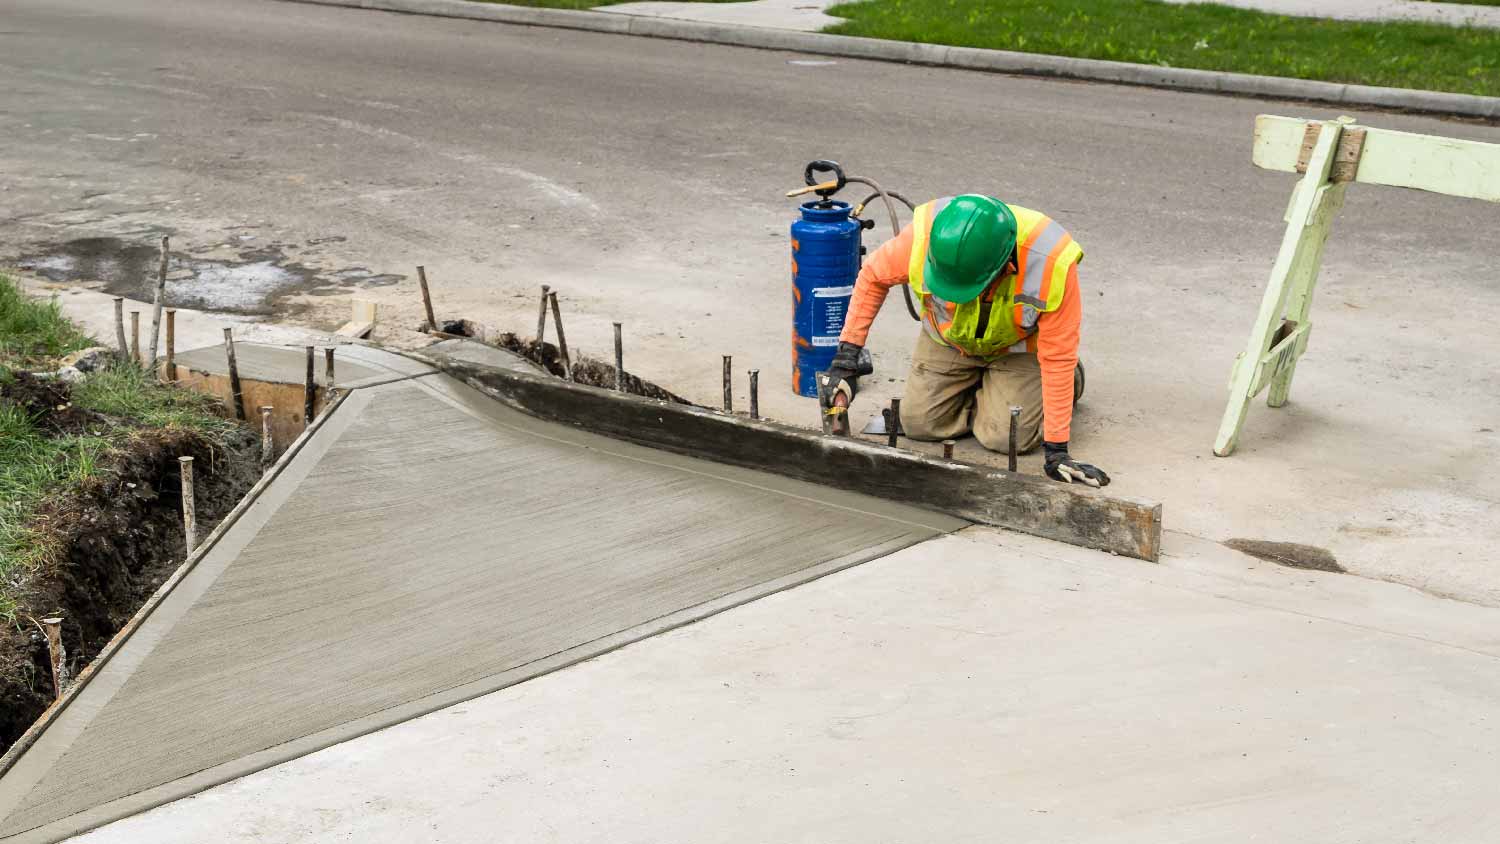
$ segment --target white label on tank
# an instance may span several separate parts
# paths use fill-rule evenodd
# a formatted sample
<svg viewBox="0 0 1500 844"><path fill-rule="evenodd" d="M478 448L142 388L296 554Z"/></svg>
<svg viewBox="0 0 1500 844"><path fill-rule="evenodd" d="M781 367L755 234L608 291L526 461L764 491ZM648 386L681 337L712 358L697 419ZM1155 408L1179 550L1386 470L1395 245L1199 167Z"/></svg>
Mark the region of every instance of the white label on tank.
<svg viewBox="0 0 1500 844"><path fill-rule="evenodd" d="M820 335L812 337L811 344L815 347L820 347L837 346L839 342L838 335Z"/></svg>
<svg viewBox="0 0 1500 844"><path fill-rule="evenodd" d="M813 288L812 293L814 297L842 297L851 296L854 289L852 285L839 287Z"/></svg>

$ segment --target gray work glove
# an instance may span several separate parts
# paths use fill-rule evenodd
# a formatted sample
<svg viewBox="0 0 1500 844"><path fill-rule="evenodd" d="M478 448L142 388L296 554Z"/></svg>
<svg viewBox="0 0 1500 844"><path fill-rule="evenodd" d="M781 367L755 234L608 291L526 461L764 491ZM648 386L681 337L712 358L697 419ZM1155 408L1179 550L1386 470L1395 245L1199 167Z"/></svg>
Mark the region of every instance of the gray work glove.
<svg viewBox="0 0 1500 844"><path fill-rule="evenodd" d="M1068 453L1068 443L1043 442L1045 459L1044 466L1045 474L1052 479L1070 483L1077 481L1096 488L1108 485L1111 479L1104 471L1090 464L1077 462Z"/></svg>

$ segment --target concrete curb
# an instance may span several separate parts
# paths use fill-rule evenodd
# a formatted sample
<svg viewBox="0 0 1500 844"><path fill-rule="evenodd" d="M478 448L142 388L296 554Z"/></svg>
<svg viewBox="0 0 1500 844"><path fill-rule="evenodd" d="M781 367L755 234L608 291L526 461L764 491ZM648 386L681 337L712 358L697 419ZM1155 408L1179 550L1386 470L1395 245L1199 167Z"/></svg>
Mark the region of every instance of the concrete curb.
<svg viewBox="0 0 1500 844"><path fill-rule="evenodd" d="M1034 76L1095 81L1209 93L1306 101L1500 120L1500 98L1429 91L1344 84L1276 77L939 45L614 13L511 6L465 0L288 0L294 2L649 37Z"/></svg>

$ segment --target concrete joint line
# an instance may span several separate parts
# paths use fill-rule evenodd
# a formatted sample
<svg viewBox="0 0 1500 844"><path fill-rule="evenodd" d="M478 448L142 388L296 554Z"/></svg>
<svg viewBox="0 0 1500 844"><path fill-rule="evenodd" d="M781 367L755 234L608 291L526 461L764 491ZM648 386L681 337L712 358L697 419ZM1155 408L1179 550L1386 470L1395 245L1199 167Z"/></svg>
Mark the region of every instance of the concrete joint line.
<svg viewBox="0 0 1500 844"><path fill-rule="evenodd" d="M1325 103L1354 107L1372 107L1443 115L1500 119L1500 98L1433 91L1367 86L1247 74L919 43L625 14L617 12L578 11L502 5L465 0L287 0L302 3L619 34L1002 73L1114 83L1208 93Z"/></svg>
<svg viewBox="0 0 1500 844"><path fill-rule="evenodd" d="M0 758L0 777L4 777L41 735L79 695L96 675L126 643L152 613L218 544L221 539L284 471L306 444L341 407L350 393L345 392L291 443L278 460L220 522L189 557L158 588L79 675L74 682ZM13 807L6 804L4 792L0 792L0 817L6 816Z"/></svg>

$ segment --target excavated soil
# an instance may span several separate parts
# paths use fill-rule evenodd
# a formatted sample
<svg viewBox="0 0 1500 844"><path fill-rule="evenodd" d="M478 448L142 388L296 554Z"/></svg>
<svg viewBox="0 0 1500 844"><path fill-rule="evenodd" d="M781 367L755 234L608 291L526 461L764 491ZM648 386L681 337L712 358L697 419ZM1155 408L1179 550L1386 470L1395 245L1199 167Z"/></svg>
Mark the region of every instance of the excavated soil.
<svg viewBox="0 0 1500 844"><path fill-rule="evenodd" d="M47 647L33 619L55 615L64 618L62 630L69 668L75 677L184 560L178 456L193 456L199 536L205 536L235 505L259 478L257 442L249 431L239 431L222 442L179 428L137 431L124 446L110 451L99 474L82 487L45 502L33 522L57 551L51 563L27 577L19 591L17 621L0 629L0 751L10 746L55 698ZM65 385L21 379L6 388L6 398L41 411L38 422L49 430L70 431L106 420L67 405Z"/></svg>
<svg viewBox="0 0 1500 844"><path fill-rule="evenodd" d="M17 370L11 373L11 379L0 384L0 400L19 406L28 414L41 432L52 436L84 433L109 422L98 414L71 404L70 388L66 382L39 378L29 372Z"/></svg>
<svg viewBox="0 0 1500 844"><path fill-rule="evenodd" d="M507 332L500 335L492 344L539 364L550 373L561 378L568 377L568 370L564 367L558 347L549 343L542 343L539 348L536 338L525 340L512 333ZM572 380L578 383L611 389L615 387L616 369L613 365L588 357L572 359ZM624 378L624 391L637 395L687 405L693 403L653 383L640 378L626 371Z"/></svg>

